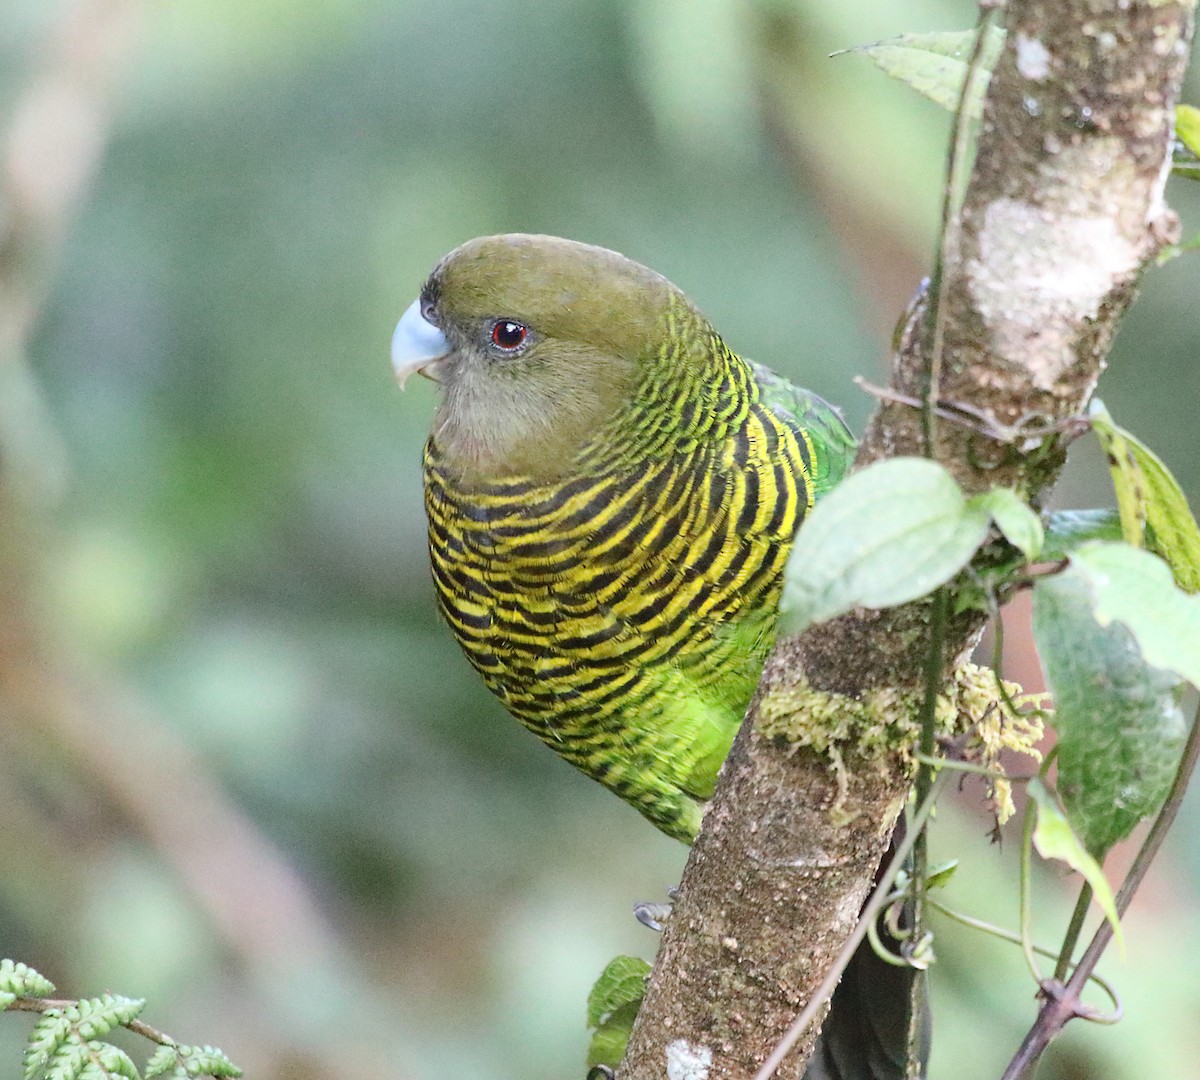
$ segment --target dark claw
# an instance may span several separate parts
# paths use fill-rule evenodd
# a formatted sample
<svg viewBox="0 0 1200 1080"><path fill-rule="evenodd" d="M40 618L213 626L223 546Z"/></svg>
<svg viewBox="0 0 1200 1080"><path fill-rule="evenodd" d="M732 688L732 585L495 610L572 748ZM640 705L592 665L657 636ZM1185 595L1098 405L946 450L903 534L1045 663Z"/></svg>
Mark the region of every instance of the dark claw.
<svg viewBox="0 0 1200 1080"><path fill-rule="evenodd" d="M596 1065L586 1075L586 1080L615 1080L615 1071L606 1065Z"/></svg>

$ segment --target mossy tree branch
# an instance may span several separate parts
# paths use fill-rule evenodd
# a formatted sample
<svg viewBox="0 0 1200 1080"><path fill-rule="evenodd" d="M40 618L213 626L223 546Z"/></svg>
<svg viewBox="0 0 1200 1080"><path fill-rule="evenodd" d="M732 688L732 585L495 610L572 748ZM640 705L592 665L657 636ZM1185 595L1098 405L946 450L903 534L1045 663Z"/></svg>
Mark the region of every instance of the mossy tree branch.
<svg viewBox="0 0 1200 1080"><path fill-rule="evenodd" d="M1064 462L1064 440L1055 432L1080 412L1095 387L1120 320L1135 295L1141 274L1178 228L1164 201L1173 113L1191 41L1193 3L1144 0L1013 0L1008 9L1008 41L989 88L977 153L955 244L946 253L939 298L943 333L938 399L987 423L939 423L934 454L969 492L1009 485L1037 504L1049 490ZM928 603L881 612L860 611L779 642L721 778L688 864L619 1080L660 1080L663 1075L750 1080L815 989L853 926L911 782L900 737L866 752L851 737L839 748L840 769L832 769L830 751L797 747L839 697L847 714L861 712L863 699L886 692L892 705L872 715L873 726L910 719L931 640ZM926 451L920 410L887 400L871 419L856 464ZM900 335L890 386L897 396L921 399L929 380L928 308L920 303ZM947 675L969 651L980 627L977 616L952 617L942 651ZM815 1035L812 1031L776 1075L800 1078ZM796 738L763 735L764 710L778 733L781 707Z"/></svg>

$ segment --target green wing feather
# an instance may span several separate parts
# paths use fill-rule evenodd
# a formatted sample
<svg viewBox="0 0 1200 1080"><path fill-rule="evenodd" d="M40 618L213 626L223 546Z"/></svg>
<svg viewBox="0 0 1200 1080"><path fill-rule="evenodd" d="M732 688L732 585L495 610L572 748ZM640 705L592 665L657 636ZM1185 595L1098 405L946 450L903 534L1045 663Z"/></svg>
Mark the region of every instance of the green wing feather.
<svg viewBox="0 0 1200 1080"><path fill-rule="evenodd" d="M841 480L852 464L857 444L838 411L821 397L792 383L761 364L747 360L760 389L762 398L785 422L807 434L815 450L815 465L812 471L815 498L820 498Z"/></svg>

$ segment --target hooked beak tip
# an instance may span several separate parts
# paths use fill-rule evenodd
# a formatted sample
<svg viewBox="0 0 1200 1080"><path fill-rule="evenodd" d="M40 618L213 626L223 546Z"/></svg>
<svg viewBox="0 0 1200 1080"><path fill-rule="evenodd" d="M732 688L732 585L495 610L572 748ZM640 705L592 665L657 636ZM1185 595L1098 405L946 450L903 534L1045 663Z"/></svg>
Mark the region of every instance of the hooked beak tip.
<svg viewBox="0 0 1200 1080"><path fill-rule="evenodd" d="M391 356L393 368L398 385L403 388L414 371L433 379L431 371L450 351L450 345L442 331L423 317L418 299L408 307L397 324L391 341Z"/></svg>
<svg viewBox="0 0 1200 1080"><path fill-rule="evenodd" d="M430 370L437 366L441 358L429 361L420 367L408 366L394 369L394 376L399 389L403 391L411 377L415 374L433 382L439 381Z"/></svg>

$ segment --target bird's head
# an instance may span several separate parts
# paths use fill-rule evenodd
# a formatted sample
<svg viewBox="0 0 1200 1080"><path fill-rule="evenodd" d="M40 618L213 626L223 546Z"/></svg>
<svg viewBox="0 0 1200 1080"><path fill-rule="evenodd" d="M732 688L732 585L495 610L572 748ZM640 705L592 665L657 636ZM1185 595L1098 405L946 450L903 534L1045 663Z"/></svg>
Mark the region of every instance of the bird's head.
<svg viewBox="0 0 1200 1080"><path fill-rule="evenodd" d="M392 362L401 385L416 371L439 383L442 399L433 430L440 452L456 467L486 476L524 475L547 476L564 471L578 451L635 404L652 368L663 365L672 320L701 319L680 291L660 275L612 251L550 236L511 234L472 239L442 259L397 325L392 343Z"/></svg>

